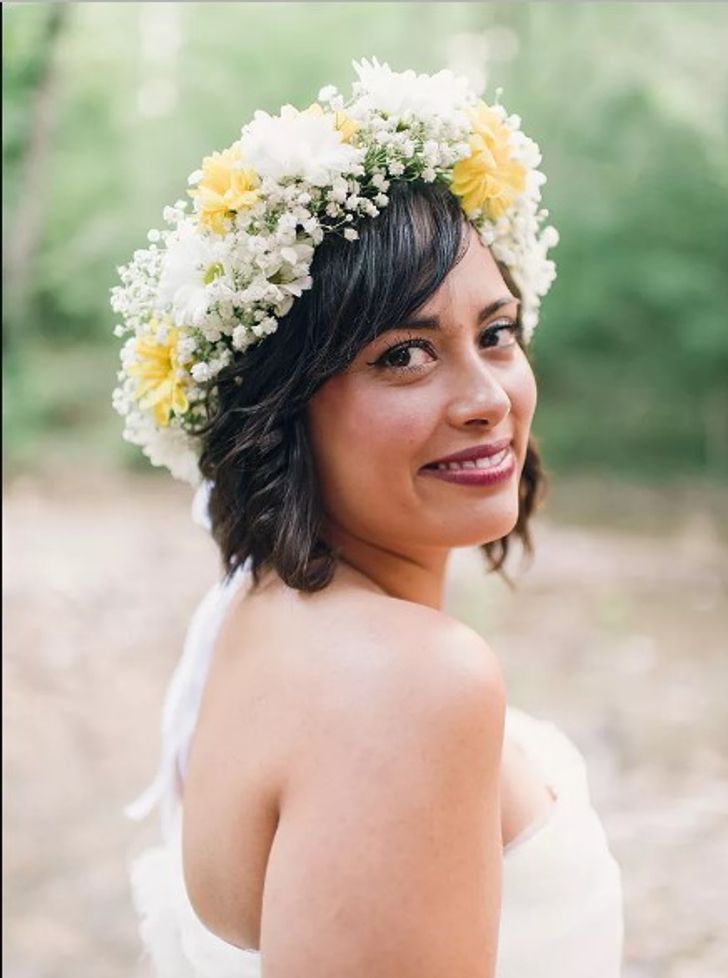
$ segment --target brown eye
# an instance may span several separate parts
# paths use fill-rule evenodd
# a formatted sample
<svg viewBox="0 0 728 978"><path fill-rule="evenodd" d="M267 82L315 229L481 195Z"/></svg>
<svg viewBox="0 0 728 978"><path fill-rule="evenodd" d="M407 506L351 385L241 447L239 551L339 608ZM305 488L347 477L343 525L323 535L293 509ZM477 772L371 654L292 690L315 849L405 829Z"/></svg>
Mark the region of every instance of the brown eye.
<svg viewBox="0 0 728 978"><path fill-rule="evenodd" d="M487 348L507 348L515 345L519 326L514 320L503 320L489 326L481 335L483 341L483 345Z"/></svg>
<svg viewBox="0 0 728 978"><path fill-rule="evenodd" d="M380 357L369 365L384 369L391 369L401 372L421 370L421 364L413 365L409 363L411 355L409 351L413 348L418 348L430 352L430 345L426 340L416 337L406 342L394 345L383 352Z"/></svg>
<svg viewBox="0 0 728 978"><path fill-rule="evenodd" d="M400 368L408 366L410 364L403 362L410 359L409 347L400 347L392 350L388 355L384 357L383 361L385 365L393 367Z"/></svg>

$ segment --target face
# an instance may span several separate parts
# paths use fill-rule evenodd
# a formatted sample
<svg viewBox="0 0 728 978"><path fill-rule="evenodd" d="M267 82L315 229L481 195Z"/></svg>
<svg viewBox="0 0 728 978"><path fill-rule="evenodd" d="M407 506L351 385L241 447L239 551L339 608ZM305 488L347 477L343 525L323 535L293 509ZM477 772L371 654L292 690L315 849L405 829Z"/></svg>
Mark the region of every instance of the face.
<svg viewBox="0 0 728 978"><path fill-rule="evenodd" d="M327 518L336 537L352 536L370 545L403 554L477 545L501 538L513 529L518 515L518 485L536 401L535 380L527 358L516 340L517 300L512 296L491 254L471 230L467 252L412 320L377 337L361 350L346 370L324 382L307 406L308 431ZM456 452L503 442L509 445L504 462L493 468L469 468L444 476L442 469L424 467Z"/></svg>

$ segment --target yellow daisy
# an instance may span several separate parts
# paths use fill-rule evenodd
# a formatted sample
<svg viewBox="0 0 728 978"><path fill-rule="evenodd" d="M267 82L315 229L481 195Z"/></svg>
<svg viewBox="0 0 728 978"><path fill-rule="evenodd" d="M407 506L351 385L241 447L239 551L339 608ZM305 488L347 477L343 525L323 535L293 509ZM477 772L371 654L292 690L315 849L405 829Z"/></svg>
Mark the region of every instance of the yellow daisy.
<svg viewBox="0 0 728 978"><path fill-rule="evenodd" d="M472 126L469 141L471 152L468 158L458 161L453 170L451 189L461 200L462 207L468 215L482 208L484 215L495 221L509 209L518 195L524 191L526 186L526 167L511 158L510 132L491 108L481 101L469 111Z"/></svg>
<svg viewBox="0 0 728 978"><path fill-rule="evenodd" d="M189 404L180 375L181 371L178 355L178 342L181 332L174 326L167 326L164 340L159 343L157 336L159 325L156 319L152 319L145 334L137 337L135 350L138 360L127 367L127 374L139 378L135 396L143 410L152 410L156 423L163 427L168 426L172 412L180 416L188 410Z"/></svg>
<svg viewBox="0 0 728 978"><path fill-rule="evenodd" d="M200 197L199 219L202 224L221 234L225 232L225 220L240 210L252 206L258 199L259 178L253 169L241 166L241 152L236 144L220 152L216 152L204 158L202 164L202 176L195 190L189 191L191 197Z"/></svg>

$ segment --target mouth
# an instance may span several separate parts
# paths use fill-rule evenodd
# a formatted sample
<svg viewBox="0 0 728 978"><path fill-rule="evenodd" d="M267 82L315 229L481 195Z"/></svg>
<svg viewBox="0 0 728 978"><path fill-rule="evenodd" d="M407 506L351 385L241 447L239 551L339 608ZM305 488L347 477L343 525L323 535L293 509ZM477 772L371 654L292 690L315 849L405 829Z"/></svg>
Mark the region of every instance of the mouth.
<svg viewBox="0 0 728 978"><path fill-rule="evenodd" d="M499 452L474 459L467 459L460 462L436 463L423 467L420 471L421 476L463 486L486 487L509 482L516 471L516 457L510 442Z"/></svg>
<svg viewBox="0 0 728 978"><path fill-rule="evenodd" d="M455 471L473 469L488 470L496 468L503 463L512 446L512 439L508 438L463 450L441 458L422 467L423 470L448 470Z"/></svg>

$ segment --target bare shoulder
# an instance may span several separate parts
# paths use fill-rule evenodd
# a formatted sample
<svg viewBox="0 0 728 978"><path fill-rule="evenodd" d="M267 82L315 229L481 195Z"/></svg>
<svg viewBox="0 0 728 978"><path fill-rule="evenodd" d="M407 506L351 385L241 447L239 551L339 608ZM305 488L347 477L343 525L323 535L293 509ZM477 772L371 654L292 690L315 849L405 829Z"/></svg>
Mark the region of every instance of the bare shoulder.
<svg viewBox="0 0 728 978"><path fill-rule="evenodd" d="M244 601L228 620L223 642L230 660L239 664L241 682L249 689L253 681L267 683L286 717L294 717L300 704L307 722L312 718L314 702L325 708L331 702L366 699L368 711L380 696L412 695L415 689L444 696L448 691L465 696L469 693L495 695L503 684L498 660L489 645L475 630L440 610L358 588L331 588L307 596L288 589L274 589Z"/></svg>
<svg viewBox="0 0 728 978"><path fill-rule="evenodd" d="M493 974L500 902L500 839L499 776L504 700L500 671L488 646L473 630L433 610L368 594L328 605L332 617L318 642L306 641L306 652L317 665L305 668L306 699L300 701L290 776L283 795L280 819L267 866L261 945L271 977L295 973L301 976L366 975L428 978L450 972L468 978L489 978Z"/></svg>
<svg viewBox="0 0 728 978"><path fill-rule="evenodd" d="M229 621L224 644L238 663L240 688L258 691L271 708L271 725L278 747L291 750L281 763L290 771L303 772L307 753L316 757L333 728L342 723L365 732L381 724L388 712L424 710L427 715L441 711L448 698L462 716L468 701L477 715L485 704L496 716L505 698L502 676L497 658L485 640L473 628L434 608L359 589L332 589L310 596L282 590L241 605L240 615ZM247 646L246 656L236 656L242 636ZM229 689L237 684L229 671L223 687Z"/></svg>
<svg viewBox="0 0 728 978"><path fill-rule="evenodd" d="M373 676L374 681L391 690L393 696L401 695L424 704L431 695L436 702L445 703L449 697L461 707L469 698L476 707L483 698L496 700L502 690L502 677L496 656L483 638L468 626L444 613L425 606L394 599L378 598L382 605L377 613L373 601L371 607L363 610L352 638L350 657L355 661L373 664L377 668Z"/></svg>
<svg viewBox="0 0 728 978"><path fill-rule="evenodd" d="M496 655L485 639L471 627L443 612L424 606L405 601L386 599L388 603L387 612L390 642L395 654L407 658L414 656L421 662L425 653L429 666L440 679L450 676L453 682L484 682L489 685L502 682L500 668Z"/></svg>
<svg viewBox="0 0 728 978"><path fill-rule="evenodd" d="M461 727L469 722L494 739L497 748L504 713L505 691L498 660L486 641L469 626L433 608L379 595L348 595L329 606L320 623L321 632L309 631L300 649L301 695L298 700L303 708L300 727L292 741L301 749L293 768L300 773L306 770L308 757L319 758L322 751L331 750L330 735L335 730L351 738L363 737L371 744L380 736L385 750L393 737L404 736L403 721L423 740L454 729L453 720Z"/></svg>
<svg viewBox="0 0 728 978"><path fill-rule="evenodd" d="M298 650L304 661L326 663L326 675L341 683L358 682L366 676L375 681L398 683L405 675L410 683L418 679L424 684L434 679L439 684L476 683L499 683L501 679L498 661L488 643L473 629L443 612L423 605L378 594L359 592L337 595L328 602L311 607L307 621L304 614L296 621L300 643ZM316 677L323 674L315 669Z"/></svg>

